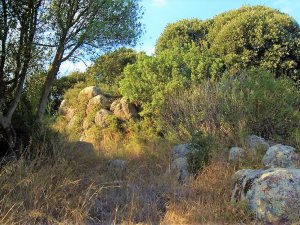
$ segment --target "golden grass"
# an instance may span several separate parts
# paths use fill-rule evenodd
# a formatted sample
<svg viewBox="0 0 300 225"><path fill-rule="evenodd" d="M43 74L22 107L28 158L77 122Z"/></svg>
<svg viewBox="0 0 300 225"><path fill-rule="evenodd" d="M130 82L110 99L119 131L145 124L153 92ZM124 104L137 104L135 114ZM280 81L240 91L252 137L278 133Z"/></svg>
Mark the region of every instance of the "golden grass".
<svg viewBox="0 0 300 225"><path fill-rule="evenodd" d="M234 224L243 223L248 225L251 221L251 217L244 207L236 207L230 204L230 197L232 185L232 178L235 168L229 166L221 159L215 159L210 165L206 166L204 170L196 179L185 185L179 185L175 178L165 173L170 164L171 150L172 144L159 138L148 142L144 139L135 138L126 141L116 149L111 148L111 152L103 154L97 154L89 149L76 149L72 143L59 144L54 154L50 158L38 157L30 161L23 158L12 161L1 168L0 179L0 224ZM119 158L127 160L126 168L122 171L114 171L109 168L108 160Z"/></svg>

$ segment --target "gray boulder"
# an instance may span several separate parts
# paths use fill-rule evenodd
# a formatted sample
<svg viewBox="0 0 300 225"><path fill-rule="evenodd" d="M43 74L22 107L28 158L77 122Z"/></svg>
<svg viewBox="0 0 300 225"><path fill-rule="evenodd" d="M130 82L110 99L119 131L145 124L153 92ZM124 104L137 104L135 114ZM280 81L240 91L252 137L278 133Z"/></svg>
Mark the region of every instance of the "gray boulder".
<svg viewBox="0 0 300 225"><path fill-rule="evenodd" d="M246 155L246 151L242 148L238 147L232 147L231 149L230 147L229 154L229 162L238 162L245 159Z"/></svg>
<svg viewBox="0 0 300 225"><path fill-rule="evenodd" d="M249 135L247 138L247 142L250 149L254 151L259 150L257 149L261 149L265 151L270 147L268 143L264 138L254 135Z"/></svg>
<svg viewBox="0 0 300 225"><path fill-rule="evenodd" d="M264 223L273 224L289 224L293 222L300 222L300 170L296 169L274 168L276 169L260 170L241 170L235 173L235 183L232 195L232 202L246 201L249 208L257 218Z"/></svg>
<svg viewBox="0 0 300 225"><path fill-rule="evenodd" d="M138 118L138 115L136 107L125 98L123 97L112 102L110 109L116 117L117 117L124 120L128 120L132 118L134 119Z"/></svg>
<svg viewBox="0 0 300 225"><path fill-rule="evenodd" d="M172 152L172 159L175 160L176 158L185 157L187 156L190 151L189 146L191 144L187 143L184 143L186 144L180 144L173 147Z"/></svg>
<svg viewBox="0 0 300 225"><path fill-rule="evenodd" d="M127 163L125 160L116 159L114 160L110 160L108 163L108 169L114 172L120 172L124 171L125 168Z"/></svg>
<svg viewBox="0 0 300 225"><path fill-rule="evenodd" d="M101 90L98 87L94 86L91 86L87 87L80 91L79 95L78 93L78 98L80 98L84 96L88 97L87 98L87 99L91 99L96 96L102 94L103 94Z"/></svg>
<svg viewBox="0 0 300 225"><path fill-rule="evenodd" d="M172 158L171 169L171 173L174 174L179 183L187 183L190 175L188 169L188 161L187 157L190 151L188 142L187 144L182 144L174 146L172 150Z"/></svg>
<svg viewBox="0 0 300 225"><path fill-rule="evenodd" d="M87 106L86 110L86 114L89 114L93 109L94 108L103 109L101 108L105 109L109 107L109 100L103 95L100 94L90 99Z"/></svg>
<svg viewBox="0 0 300 225"><path fill-rule="evenodd" d="M105 128L109 126L110 125L110 121L109 118L112 114L112 112L109 112L111 111L104 109L102 109L96 113L95 118L95 124L100 127L103 128Z"/></svg>
<svg viewBox="0 0 300 225"><path fill-rule="evenodd" d="M279 144L278 144L269 148L263 158L263 163L266 167L270 168L274 168L278 167L283 168L299 168L299 162L300 162L298 154L295 152L295 148L294 148L290 146Z"/></svg>

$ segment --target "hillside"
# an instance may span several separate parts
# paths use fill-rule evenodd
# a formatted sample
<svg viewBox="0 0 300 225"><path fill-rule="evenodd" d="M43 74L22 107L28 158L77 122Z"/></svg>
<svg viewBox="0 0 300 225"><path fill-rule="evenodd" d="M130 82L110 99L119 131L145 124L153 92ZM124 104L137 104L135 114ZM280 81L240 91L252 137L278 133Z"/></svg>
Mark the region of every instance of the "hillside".
<svg viewBox="0 0 300 225"><path fill-rule="evenodd" d="M153 56L124 47L101 54L84 72L76 71L57 79L53 69L59 69L59 65L53 65L46 71L37 69L43 61L37 56L35 65L28 69L36 72L27 75L25 83L20 83L24 88L18 97L8 89L15 87L9 83L21 79L9 73L2 83L6 97L1 101L0 120L2 125L0 136L2 154L0 173L0 224L226 224L296 224L300 222L300 49L300 29L298 23L289 15L265 6L246 6L226 12L207 20L185 19L169 24L157 41ZM118 16L127 16L135 22L135 3L130 1L123 5L104 5L103 13L114 7L120 14L112 14L111 20ZM94 34L88 24L82 23L90 36L77 37L71 28L70 46L85 38L89 42ZM131 24L122 40L111 40L124 43L138 36L130 36L130 31L139 33L138 24ZM11 121L8 116L11 104L19 100ZM50 13L60 9L54 5L50 11L49 18L64 15ZM106 33L102 45L110 44L111 35ZM101 20L96 28L106 30L99 25L108 22ZM4 63L12 62L16 59L12 57ZM57 20L61 25L68 20ZM47 90L52 94L44 98ZM117 25L114 35L119 35ZM49 74L55 78L50 82ZM73 51L66 49L67 55ZM2 5L1 12L6 9Z"/></svg>

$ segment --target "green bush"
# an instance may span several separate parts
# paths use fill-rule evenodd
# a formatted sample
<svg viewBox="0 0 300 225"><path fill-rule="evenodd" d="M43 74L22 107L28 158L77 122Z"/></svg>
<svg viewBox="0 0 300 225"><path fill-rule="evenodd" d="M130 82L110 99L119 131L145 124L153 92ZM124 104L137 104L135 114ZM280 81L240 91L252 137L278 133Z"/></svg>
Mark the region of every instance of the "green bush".
<svg viewBox="0 0 300 225"><path fill-rule="evenodd" d="M190 146L189 145L190 151L188 157L189 171L194 174L201 172L205 165L208 165L212 156L212 151L215 145L213 144L213 140L212 136L208 134L204 134L202 131L198 131L193 135Z"/></svg>

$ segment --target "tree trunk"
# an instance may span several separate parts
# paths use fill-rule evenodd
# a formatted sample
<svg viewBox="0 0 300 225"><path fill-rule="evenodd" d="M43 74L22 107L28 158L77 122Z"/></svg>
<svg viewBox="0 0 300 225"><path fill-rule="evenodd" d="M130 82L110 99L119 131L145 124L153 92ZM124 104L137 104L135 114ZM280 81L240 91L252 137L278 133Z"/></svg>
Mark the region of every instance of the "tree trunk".
<svg viewBox="0 0 300 225"><path fill-rule="evenodd" d="M37 121L40 122L42 121L47 105L48 101L48 99L51 89L53 83L59 71L60 66L62 62L62 58L64 53L64 46L66 37L66 33L61 37L56 53L49 70L48 70L46 79L42 92L37 112Z"/></svg>

